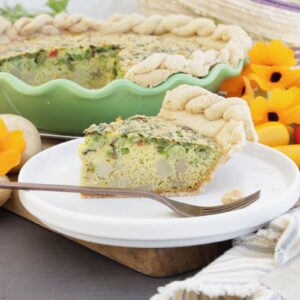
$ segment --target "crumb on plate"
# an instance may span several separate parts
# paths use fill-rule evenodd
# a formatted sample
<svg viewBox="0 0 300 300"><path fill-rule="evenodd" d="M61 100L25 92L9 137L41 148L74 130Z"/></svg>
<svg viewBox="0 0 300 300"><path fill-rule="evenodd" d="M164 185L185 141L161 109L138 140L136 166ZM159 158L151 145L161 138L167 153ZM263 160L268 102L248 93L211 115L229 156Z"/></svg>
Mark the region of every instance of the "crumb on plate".
<svg viewBox="0 0 300 300"><path fill-rule="evenodd" d="M223 204L229 204L234 202L244 197L244 192L237 188L235 188L223 194L221 200Z"/></svg>

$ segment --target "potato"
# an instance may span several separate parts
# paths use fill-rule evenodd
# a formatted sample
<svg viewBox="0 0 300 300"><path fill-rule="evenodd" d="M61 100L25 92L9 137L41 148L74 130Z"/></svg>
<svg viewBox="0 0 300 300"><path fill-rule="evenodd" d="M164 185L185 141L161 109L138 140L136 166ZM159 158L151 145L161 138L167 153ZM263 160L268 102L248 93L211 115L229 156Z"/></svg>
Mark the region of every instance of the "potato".
<svg viewBox="0 0 300 300"><path fill-rule="evenodd" d="M23 117L17 115L7 114L0 114L0 117L4 122L9 131L18 130L23 130L24 136L26 143L26 147L22 156L20 164L12 169L9 173L18 172L26 161L37 153L41 151L41 139L38 131L36 127L28 120Z"/></svg>
<svg viewBox="0 0 300 300"><path fill-rule="evenodd" d="M10 198L12 191L9 189L0 189L0 206L1 206ZM9 182L9 178L6 176L0 176L0 181L3 182Z"/></svg>

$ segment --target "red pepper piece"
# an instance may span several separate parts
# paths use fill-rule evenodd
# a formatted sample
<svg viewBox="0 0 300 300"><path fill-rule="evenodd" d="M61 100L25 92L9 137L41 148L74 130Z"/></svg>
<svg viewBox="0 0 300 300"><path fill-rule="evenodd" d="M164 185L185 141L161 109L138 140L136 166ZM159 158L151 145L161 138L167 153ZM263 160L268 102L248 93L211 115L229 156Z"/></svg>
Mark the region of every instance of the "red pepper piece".
<svg viewBox="0 0 300 300"><path fill-rule="evenodd" d="M296 125L296 126L294 130L294 140L295 144L300 144L300 125Z"/></svg>
<svg viewBox="0 0 300 300"><path fill-rule="evenodd" d="M56 49L54 49L50 51L48 55L50 57L56 57L58 54L58 50Z"/></svg>

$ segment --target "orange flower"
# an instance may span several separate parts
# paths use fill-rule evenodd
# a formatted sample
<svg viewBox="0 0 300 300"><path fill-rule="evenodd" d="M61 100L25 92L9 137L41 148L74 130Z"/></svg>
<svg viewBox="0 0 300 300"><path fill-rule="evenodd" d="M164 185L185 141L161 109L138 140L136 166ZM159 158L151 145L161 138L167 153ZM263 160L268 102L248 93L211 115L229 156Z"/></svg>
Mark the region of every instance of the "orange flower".
<svg viewBox="0 0 300 300"><path fill-rule="evenodd" d="M262 41L257 43L248 53L250 58L250 64L256 64L260 65L269 66L290 67L296 65L297 61L295 58L295 54L293 50L285 46L281 41L277 40L273 40L268 44Z"/></svg>
<svg viewBox="0 0 300 300"><path fill-rule="evenodd" d="M291 87L296 80L300 77L300 69L291 69L287 67L267 66L251 64L250 66L252 71L255 72L249 75L249 78L257 83L262 90L267 91L271 91L275 89L275 88L279 88L283 89Z"/></svg>
<svg viewBox="0 0 300 300"><path fill-rule="evenodd" d="M222 91L226 92L226 96L229 97L241 97L244 95L246 87L245 84L244 77L245 77L250 73L250 69L249 65L246 65L243 70L241 74L238 76L233 77L226 80L221 84L220 89Z"/></svg>
<svg viewBox="0 0 300 300"><path fill-rule="evenodd" d="M0 176L5 175L11 169L19 164L21 159L22 154L25 148L25 141L23 137L23 132L19 130L8 132L8 131L3 121L0 118Z"/></svg>
<svg viewBox="0 0 300 300"><path fill-rule="evenodd" d="M275 89L272 94L268 100L261 96L256 97L253 101L249 104L253 121L255 125L265 123L271 121L278 121L286 125L294 123L300 123L300 89L296 88L292 88L288 90Z"/></svg>

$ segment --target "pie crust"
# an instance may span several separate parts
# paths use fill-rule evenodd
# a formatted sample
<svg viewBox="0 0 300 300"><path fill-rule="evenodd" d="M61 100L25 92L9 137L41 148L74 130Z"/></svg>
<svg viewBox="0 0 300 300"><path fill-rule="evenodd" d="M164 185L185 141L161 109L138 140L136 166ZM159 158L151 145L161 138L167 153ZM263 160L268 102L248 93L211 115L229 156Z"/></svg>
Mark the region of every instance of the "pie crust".
<svg viewBox="0 0 300 300"><path fill-rule="evenodd" d="M246 102L239 98L226 98L217 95L197 86L185 85L181 85L176 88L167 92L163 102L161 110L158 116L164 118L173 122L193 129L208 137L213 137L220 148L223 154L208 178L202 182L197 191L190 193L181 193L176 195L181 196L200 193L210 181L219 167L231 158L233 154L242 150L247 141L257 142L258 138L252 121L250 111Z"/></svg>

